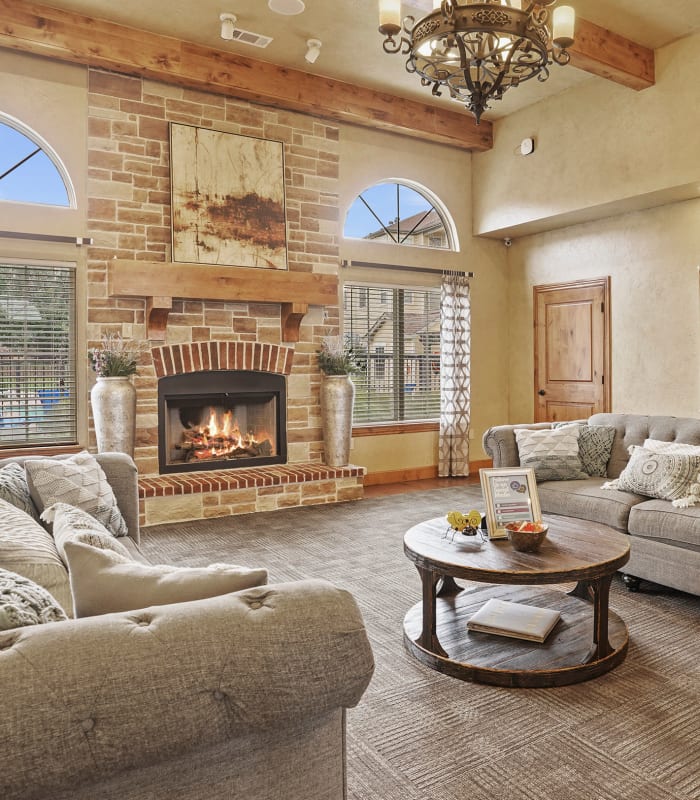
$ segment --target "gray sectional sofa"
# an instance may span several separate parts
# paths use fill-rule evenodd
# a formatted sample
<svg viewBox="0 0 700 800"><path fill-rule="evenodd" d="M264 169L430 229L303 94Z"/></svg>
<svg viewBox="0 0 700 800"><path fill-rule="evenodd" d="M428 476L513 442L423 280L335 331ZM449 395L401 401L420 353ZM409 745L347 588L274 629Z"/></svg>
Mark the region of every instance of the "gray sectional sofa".
<svg viewBox="0 0 700 800"><path fill-rule="evenodd" d="M612 426L616 429L606 477L590 477L584 480L545 481L537 485L542 512L584 519L606 524L631 536L631 558L624 568L626 584L635 590L642 579L700 596L700 505L677 509L670 501L654 499L637 494L601 488L607 481L618 477L628 463L630 445L642 445L647 438L700 446L700 419L679 417L605 413L592 415L586 422L591 425ZM493 467L515 467L521 464L514 430L520 428L541 429L553 427L551 423L504 425L490 428L483 436L483 448L493 460Z"/></svg>
<svg viewBox="0 0 700 800"><path fill-rule="evenodd" d="M220 800L237 797L249 800L342 800L345 796L345 709L358 703L372 676L373 657L360 613L350 594L318 579L260 586L212 598L0 631L0 684L3 698L0 719L0 799L5 800ZM96 456L111 484L135 545L138 535L136 468L131 459L118 453Z"/></svg>

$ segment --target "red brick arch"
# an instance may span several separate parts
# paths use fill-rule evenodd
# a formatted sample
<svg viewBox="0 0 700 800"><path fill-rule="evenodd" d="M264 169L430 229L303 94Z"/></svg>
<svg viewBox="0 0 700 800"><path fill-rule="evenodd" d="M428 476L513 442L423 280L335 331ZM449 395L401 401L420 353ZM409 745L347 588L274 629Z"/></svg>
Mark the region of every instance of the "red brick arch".
<svg viewBox="0 0 700 800"><path fill-rule="evenodd" d="M292 348L273 344L261 343L218 341L210 341L168 345L151 348L156 378L192 372L212 370L247 370L271 372L287 375L291 372L294 353Z"/></svg>

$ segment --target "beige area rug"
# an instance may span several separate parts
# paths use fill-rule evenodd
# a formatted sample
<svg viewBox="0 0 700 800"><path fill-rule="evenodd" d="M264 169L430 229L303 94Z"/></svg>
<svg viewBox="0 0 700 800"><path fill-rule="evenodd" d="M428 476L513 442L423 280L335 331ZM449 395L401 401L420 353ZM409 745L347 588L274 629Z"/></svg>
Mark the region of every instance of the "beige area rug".
<svg viewBox="0 0 700 800"><path fill-rule="evenodd" d="M644 800L698 800L700 788L700 598L662 589L636 594L628 592L617 576L612 584L611 605L627 622L631 641L626 661L613 672L583 684L551 689L508 689L463 682L428 670L405 652L402 641L402 621L406 610L421 598L418 574L402 552L402 534L413 524L455 509L466 510L479 504L477 489L441 489L335 505L300 508L154 527L144 530L142 550L153 562L199 565L222 561L269 568L271 582L322 576L351 591L361 606L378 667L362 703L348 714L348 800Z"/></svg>

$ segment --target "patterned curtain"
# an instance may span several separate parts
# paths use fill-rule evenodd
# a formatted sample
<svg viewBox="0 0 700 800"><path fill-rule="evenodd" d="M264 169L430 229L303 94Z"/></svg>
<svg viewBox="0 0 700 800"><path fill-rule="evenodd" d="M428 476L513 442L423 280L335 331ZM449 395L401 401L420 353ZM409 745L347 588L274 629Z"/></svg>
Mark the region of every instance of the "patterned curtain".
<svg viewBox="0 0 700 800"><path fill-rule="evenodd" d="M441 477L469 475L470 378L470 281L464 273L447 272L443 274L441 290L441 368L440 391L441 400L438 473Z"/></svg>

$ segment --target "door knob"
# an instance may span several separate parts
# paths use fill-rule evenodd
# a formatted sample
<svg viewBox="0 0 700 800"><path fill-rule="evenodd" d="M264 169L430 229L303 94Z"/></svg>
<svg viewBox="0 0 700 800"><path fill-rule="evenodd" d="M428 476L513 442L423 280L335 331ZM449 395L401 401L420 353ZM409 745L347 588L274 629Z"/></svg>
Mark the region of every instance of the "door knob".
<svg viewBox="0 0 700 800"><path fill-rule="evenodd" d="M541 389L538 391L538 395L543 396L546 394L545 390Z"/></svg>

